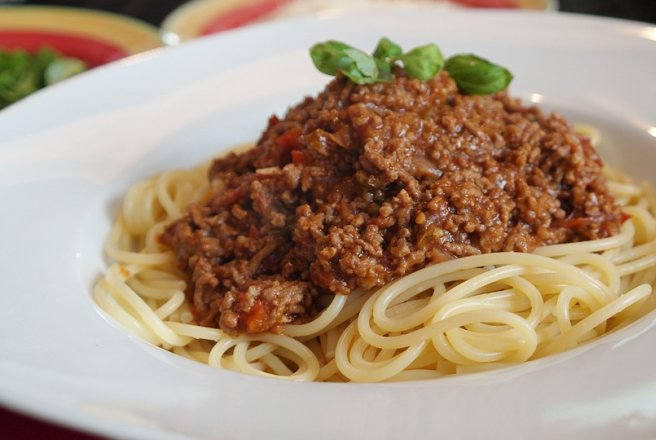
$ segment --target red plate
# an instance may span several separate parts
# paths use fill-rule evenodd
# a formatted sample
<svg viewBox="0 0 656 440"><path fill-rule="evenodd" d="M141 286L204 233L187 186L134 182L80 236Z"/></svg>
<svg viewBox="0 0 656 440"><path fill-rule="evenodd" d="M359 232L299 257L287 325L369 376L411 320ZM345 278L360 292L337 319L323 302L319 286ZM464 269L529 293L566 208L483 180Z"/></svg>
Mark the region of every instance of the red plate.
<svg viewBox="0 0 656 440"><path fill-rule="evenodd" d="M223 31L261 21L275 18L279 16L285 16L316 12L326 9L365 7L369 4L376 4L371 0L354 1L350 0L324 2L305 0L193 0L178 8L168 15L162 24L162 28L170 39L179 41ZM457 7L496 8L517 8L546 9L551 7L553 0L434 0L434 3L442 3ZM417 0L398 0L394 3L412 2ZM391 0L380 3L393 3Z"/></svg>
<svg viewBox="0 0 656 440"><path fill-rule="evenodd" d="M136 53L162 46L160 35L156 28L140 21L109 13L71 8L49 7L15 6L0 9L0 48L9 49L24 49L33 53L45 45L63 54L84 60L91 67L117 60Z"/></svg>

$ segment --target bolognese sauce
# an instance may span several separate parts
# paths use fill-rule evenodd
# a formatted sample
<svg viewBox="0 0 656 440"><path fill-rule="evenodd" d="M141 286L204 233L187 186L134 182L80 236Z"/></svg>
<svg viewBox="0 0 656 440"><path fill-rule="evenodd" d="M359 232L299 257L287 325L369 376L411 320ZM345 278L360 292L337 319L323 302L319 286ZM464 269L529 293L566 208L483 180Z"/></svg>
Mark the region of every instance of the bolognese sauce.
<svg viewBox="0 0 656 440"><path fill-rule="evenodd" d="M178 266L188 277L187 295L198 324L222 328L231 334L281 331L285 324L307 322L321 310L320 297L324 294L347 294L357 289L373 289L428 265L464 256L501 251L529 252L539 246L609 237L619 231L622 218L601 174L602 162L587 138L578 136L561 116L525 106L505 92L484 96L464 95L444 70L429 82L412 79L399 72L390 83L357 85L343 77L336 78L316 98L308 98L288 111L284 118L272 117L256 145L248 151L215 159L208 176L216 192L208 203L194 205L162 234L162 241L175 252Z"/></svg>

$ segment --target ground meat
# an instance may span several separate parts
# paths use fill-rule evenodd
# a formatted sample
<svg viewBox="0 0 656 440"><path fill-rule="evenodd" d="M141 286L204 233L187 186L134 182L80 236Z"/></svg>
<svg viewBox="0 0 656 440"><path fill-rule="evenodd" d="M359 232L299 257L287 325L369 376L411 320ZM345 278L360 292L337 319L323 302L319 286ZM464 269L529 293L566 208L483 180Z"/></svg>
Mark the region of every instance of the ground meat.
<svg viewBox="0 0 656 440"><path fill-rule="evenodd" d="M319 311L318 298L323 294L347 294L356 289L372 289L429 264L469 255L501 251L530 251L541 245L601 238L618 233L621 217L600 173L601 161L588 139L577 136L562 116L542 114L536 107L525 107L504 92L489 96L463 96L445 71L432 80L423 82L398 75L392 83L358 86L341 77L331 82L322 93L290 109L283 120L273 117L255 147L241 154L232 154L214 161L209 176L214 186L222 188L207 204L192 206L185 215L167 229L162 238L176 253L179 266L190 279L188 294L199 324L217 326L231 333L280 331L282 324L306 322Z"/></svg>

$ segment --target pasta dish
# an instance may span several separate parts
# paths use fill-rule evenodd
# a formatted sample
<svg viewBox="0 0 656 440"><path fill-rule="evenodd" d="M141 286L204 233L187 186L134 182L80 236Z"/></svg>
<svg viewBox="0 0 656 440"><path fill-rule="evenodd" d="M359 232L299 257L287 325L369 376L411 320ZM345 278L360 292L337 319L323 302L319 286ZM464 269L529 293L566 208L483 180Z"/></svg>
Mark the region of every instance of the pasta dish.
<svg viewBox="0 0 656 440"><path fill-rule="evenodd" d="M504 90L471 92L455 61L428 79L412 76L413 51L392 59L387 78L384 64L375 72L383 79L358 81L368 69L354 54L355 71L343 66L322 92L291 107L283 118L272 116L257 143L192 169L168 171L135 184L126 195L105 249L114 262L94 288L94 298L102 309L134 334L173 353L220 368L296 380L376 382L426 379L515 365L573 348L630 324L654 308L653 284L656 279L656 210L651 188L604 164L593 146L593 132L579 132L561 116L523 105Z"/></svg>

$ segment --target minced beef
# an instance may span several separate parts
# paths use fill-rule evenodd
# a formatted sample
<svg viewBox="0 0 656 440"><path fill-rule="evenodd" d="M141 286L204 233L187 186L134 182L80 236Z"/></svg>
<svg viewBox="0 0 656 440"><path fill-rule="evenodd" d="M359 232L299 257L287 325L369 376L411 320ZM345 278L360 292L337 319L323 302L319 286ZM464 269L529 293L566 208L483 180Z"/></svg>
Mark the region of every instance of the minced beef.
<svg viewBox="0 0 656 440"><path fill-rule="evenodd" d="M601 238L618 233L621 217L600 173L602 162L587 138L577 136L565 120L557 115L544 115L535 107L525 107L504 92L488 96L463 96L445 71L432 80L423 82L398 74L392 83L359 86L341 77L334 80L315 98L308 98L288 111L283 120L273 117L255 147L241 154L230 154L214 161L209 173L214 188L221 188L207 204L191 206L186 214L166 230L162 240L176 252L178 265L189 277L188 293L196 319L201 325L218 326L231 334L280 331L284 324L306 322L320 311L318 298L323 294L347 294L357 289L372 289L429 264L469 255L501 251L528 252L541 245Z"/></svg>

